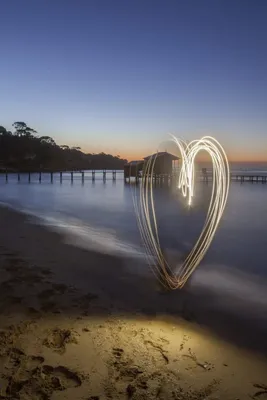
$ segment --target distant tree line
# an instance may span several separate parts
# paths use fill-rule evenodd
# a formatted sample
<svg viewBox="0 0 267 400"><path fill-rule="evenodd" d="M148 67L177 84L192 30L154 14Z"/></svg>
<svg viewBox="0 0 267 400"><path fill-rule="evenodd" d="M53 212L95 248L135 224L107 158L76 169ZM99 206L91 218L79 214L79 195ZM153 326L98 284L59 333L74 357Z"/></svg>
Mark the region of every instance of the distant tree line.
<svg viewBox="0 0 267 400"><path fill-rule="evenodd" d="M9 170L32 171L47 170L54 171L96 169L122 169L127 160L121 159L119 155L115 156L103 153L95 154L90 153L86 154L81 151L80 147L70 147L66 145L58 145L52 137L48 136L37 136L37 132L24 122L16 122L12 125L14 129L13 133L0 125L0 170Z"/></svg>

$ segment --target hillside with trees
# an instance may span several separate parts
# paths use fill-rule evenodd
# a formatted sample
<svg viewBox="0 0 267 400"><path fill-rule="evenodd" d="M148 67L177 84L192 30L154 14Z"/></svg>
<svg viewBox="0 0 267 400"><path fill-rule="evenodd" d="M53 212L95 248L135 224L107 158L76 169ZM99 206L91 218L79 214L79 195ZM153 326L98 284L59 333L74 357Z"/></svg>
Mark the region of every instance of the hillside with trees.
<svg viewBox="0 0 267 400"><path fill-rule="evenodd" d="M98 169L122 169L127 160L119 158L121 156L113 156L109 154L101 153L97 154L91 153L86 154L81 151L80 147L70 147L66 145L58 145L52 137L48 136L38 136L36 131L30 127L24 122L16 122L12 125L14 129L12 133L2 126L0 126L0 170L27 171L60 171L75 170Z"/></svg>

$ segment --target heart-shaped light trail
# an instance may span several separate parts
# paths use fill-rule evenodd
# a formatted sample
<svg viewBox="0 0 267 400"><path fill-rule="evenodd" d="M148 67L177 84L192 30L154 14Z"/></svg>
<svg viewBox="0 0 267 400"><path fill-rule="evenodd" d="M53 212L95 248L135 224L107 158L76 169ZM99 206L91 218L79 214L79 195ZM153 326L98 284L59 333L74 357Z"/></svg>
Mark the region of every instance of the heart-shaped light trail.
<svg viewBox="0 0 267 400"><path fill-rule="evenodd" d="M190 206L194 195L195 177L195 158L199 151L204 150L208 152L211 158L213 166L213 179L211 197L206 219L201 233L196 243L183 263L179 268L178 272L174 273L164 257L160 243L154 204L153 189L153 181L152 177L157 156L152 156L145 165L142 176L139 200L134 202L135 209L139 228L145 247L149 262L161 283L168 288L174 289L183 287L185 283L204 257L211 243L216 231L224 210L228 196L230 179L229 165L226 154L223 148L216 139L206 136L198 140L194 140L188 144L172 135L171 140L176 144L181 155L182 163L178 183L178 188L181 189L183 195L187 200Z"/></svg>

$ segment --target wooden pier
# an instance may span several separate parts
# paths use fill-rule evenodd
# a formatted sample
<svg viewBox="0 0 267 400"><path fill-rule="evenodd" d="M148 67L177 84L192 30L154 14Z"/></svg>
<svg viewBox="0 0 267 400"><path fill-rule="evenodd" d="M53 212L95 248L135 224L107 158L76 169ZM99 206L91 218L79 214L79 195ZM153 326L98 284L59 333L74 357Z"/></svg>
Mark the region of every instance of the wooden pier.
<svg viewBox="0 0 267 400"><path fill-rule="evenodd" d="M267 182L267 171L266 174L262 173L252 173L254 172L248 173L250 172L244 173L239 173L241 172L237 173L231 173L230 176L230 180L236 182L245 183L245 182L266 184ZM203 170L202 171L202 179L205 183L206 182L212 181L213 177L212 172L208 173L207 171Z"/></svg>
<svg viewBox="0 0 267 400"><path fill-rule="evenodd" d="M95 182L97 180L102 180L104 183L108 180L115 183L117 179L124 179L124 181L130 183L133 177L135 183L139 183L143 177L143 171L137 167L132 174L133 171L113 170L62 171L50 172L46 171L26 172L13 172L4 171L0 172L0 177L2 176L6 183L12 182L23 183L52 183L57 182L61 183L68 181L72 184L75 182L81 182L83 185L87 181ZM242 183L248 182L253 183L258 183L267 184L267 173L239 173L232 173L230 177L231 181ZM156 173L151 176L147 176L146 178L153 181L156 184L164 185L176 182L179 176L179 170L174 168L171 172L163 173ZM196 179L207 183L212 181L213 177L212 172L203 171L198 174L197 175Z"/></svg>
<svg viewBox="0 0 267 400"><path fill-rule="evenodd" d="M70 181L72 185L76 181L80 181L83 185L87 181L95 182L96 179L102 179L103 183L107 180L111 180L115 182L118 175L123 175L123 170L107 170L103 170L71 171L45 171L19 172L21 171L13 172L9 172L7 171L0 173L4 178L6 183L15 181L19 183L21 182L34 183L32 182L47 183L54 183L54 181L59 181L61 185L65 181Z"/></svg>
<svg viewBox="0 0 267 400"><path fill-rule="evenodd" d="M253 175L236 175L232 174L231 176L231 180L239 182L238 181L242 183L245 182L249 182L253 183L254 182L259 183L259 182L263 183L267 183L267 175L257 175L259 174Z"/></svg>

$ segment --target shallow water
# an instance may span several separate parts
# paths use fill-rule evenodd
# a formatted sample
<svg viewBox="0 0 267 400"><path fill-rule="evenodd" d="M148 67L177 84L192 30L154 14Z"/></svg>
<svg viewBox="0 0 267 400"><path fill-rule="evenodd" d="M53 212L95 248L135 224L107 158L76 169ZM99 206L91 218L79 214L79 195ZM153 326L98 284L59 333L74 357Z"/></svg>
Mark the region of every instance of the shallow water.
<svg viewBox="0 0 267 400"><path fill-rule="evenodd" d="M3 203L38 217L52 229L60 230L65 236L66 240L84 248L95 249L102 252L143 260L144 254L133 206L133 198L136 186L124 184L122 175L118 175L115 183L109 178L104 184L100 174L94 183L87 176L83 185L79 176L71 184L70 177L66 177L60 185L59 176L55 176L51 185L49 175L43 177L43 182L39 184L37 175L32 177L31 184L27 182L28 177L22 175L19 184L16 176L10 177L7 185L4 176L0 176L0 199ZM246 183L244 184L232 183L230 187L229 199L219 228L208 252L193 276L191 283L192 287L210 290L218 293L218 301L224 301L225 305L234 299L244 311L248 309L248 304L261 312L262 316L267 315L267 265L266 261L267 251L267 185ZM179 191L160 188L155 189L155 200L161 241L165 252L173 264L180 264L187 254L197 238L204 221L209 201L211 186L200 182L197 186L193 206L189 209ZM147 265L142 263L145 274Z"/></svg>

